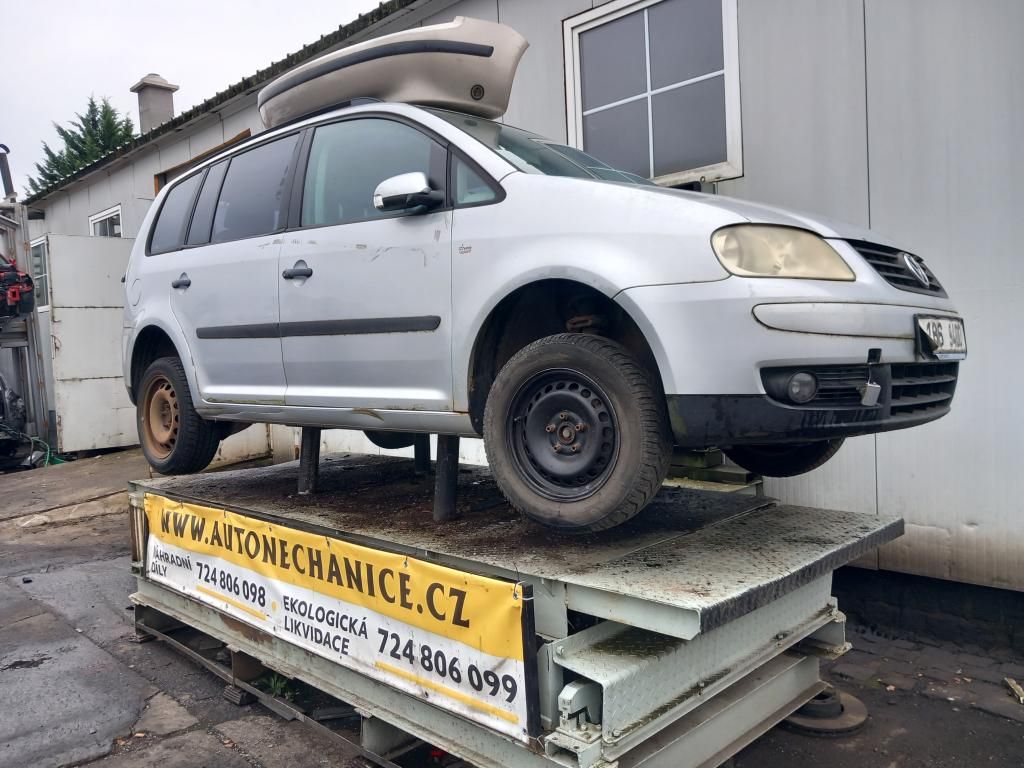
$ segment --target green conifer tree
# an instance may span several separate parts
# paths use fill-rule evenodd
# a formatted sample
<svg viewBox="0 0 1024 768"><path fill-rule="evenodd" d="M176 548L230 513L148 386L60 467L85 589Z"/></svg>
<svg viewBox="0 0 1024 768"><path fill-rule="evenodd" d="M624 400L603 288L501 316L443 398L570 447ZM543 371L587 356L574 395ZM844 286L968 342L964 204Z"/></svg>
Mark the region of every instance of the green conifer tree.
<svg viewBox="0 0 1024 768"><path fill-rule="evenodd" d="M65 127L54 123L55 128L63 144L61 149L55 151L44 141L42 145L44 159L35 165L38 175L28 179L28 193L34 194L56 183L134 138L134 126L130 116L120 114L105 98L98 102L90 95L85 112L76 114L76 118Z"/></svg>

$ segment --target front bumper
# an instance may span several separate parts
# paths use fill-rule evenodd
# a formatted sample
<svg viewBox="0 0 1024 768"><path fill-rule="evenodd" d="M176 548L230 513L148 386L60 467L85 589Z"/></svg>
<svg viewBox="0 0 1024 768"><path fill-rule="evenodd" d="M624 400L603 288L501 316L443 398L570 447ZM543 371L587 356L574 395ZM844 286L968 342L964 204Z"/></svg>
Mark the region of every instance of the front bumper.
<svg viewBox="0 0 1024 768"><path fill-rule="evenodd" d="M783 366L863 364L872 350L877 350L883 363L911 363L922 359L917 350L915 317L920 314L958 317L949 299L916 295L896 290L876 276L858 274L858 281L848 283L812 280L729 278L715 282L634 287L621 292L615 298L640 328L655 357L665 392L680 395L727 393L733 395L765 395L761 374L763 369Z"/></svg>
<svg viewBox="0 0 1024 768"><path fill-rule="evenodd" d="M949 412L955 389L958 370L958 363L884 364L863 367L865 377L880 386L878 403L872 407L849 404L831 407L823 402L812 402L804 406L789 405L765 395L667 395L667 407L676 444L685 448L726 447L734 445L797 442L848 437L913 427L936 420ZM830 393L837 402L850 401L843 389L835 389ZM844 368L844 377L849 378L848 369Z"/></svg>

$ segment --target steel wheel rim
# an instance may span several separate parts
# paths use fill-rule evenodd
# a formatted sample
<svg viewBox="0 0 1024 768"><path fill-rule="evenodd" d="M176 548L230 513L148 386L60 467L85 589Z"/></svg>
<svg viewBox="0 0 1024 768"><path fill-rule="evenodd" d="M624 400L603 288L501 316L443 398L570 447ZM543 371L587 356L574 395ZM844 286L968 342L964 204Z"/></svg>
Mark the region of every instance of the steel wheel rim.
<svg viewBox="0 0 1024 768"><path fill-rule="evenodd" d="M606 482L616 463L620 442L618 420L607 395L597 383L580 372L569 369L552 369L535 374L522 385L513 397L506 421L507 445L520 473L537 493L546 498L558 501L579 501L594 495Z"/></svg>
<svg viewBox="0 0 1024 768"><path fill-rule="evenodd" d="M147 388L140 414L140 431L147 450L153 456L159 459L166 459L174 450L180 427L180 409L176 391L168 378L162 375L153 378Z"/></svg>

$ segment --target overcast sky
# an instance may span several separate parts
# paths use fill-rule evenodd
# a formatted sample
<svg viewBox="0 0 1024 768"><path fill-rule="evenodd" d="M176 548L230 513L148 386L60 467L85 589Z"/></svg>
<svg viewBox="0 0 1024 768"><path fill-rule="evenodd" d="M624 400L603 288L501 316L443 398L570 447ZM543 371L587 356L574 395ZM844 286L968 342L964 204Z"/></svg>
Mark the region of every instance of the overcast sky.
<svg viewBox="0 0 1024 768"><path fill-rule="evenodd" d="M128 89L144 75L154 71L181 88L173 95L176 115L234 83L378 6L380 0L174 0L167 3L136 3L104 5L66 0L4 3L0 24L4 32L5 83L0 88L0 143L7 144L18 197L23 197L28 175L35 175L34 163L42 159L41 142L46 140L56 151L61 145L51 123L65 124L84 109L89 96L108 97L117 109L130 114L138 132L137 98Z"/></svg>

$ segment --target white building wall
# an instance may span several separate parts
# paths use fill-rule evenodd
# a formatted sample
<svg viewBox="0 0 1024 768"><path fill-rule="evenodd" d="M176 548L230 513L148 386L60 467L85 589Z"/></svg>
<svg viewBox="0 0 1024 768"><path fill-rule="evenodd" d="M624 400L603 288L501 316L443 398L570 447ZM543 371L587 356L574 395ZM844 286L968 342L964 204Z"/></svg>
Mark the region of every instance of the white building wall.
<svg viewBox="0 0 1024 768"><path fill-rule="evenodd" d="M1024 528L1021 503L1014 485L1024 457L1024 413L1017 387L1024 378L1024 360L1015 352L1017 331L1024 319L1024 288L1019 227L1024 200L1020 187L1024 164L1021 136L1024 129L1024 5L1016 0L991 0L982 3L959 0L891 2L868 0L866 8L871 223L922 253L948 287L966 321L969 346L951 416L920 429L878 437L879 513L906 516L909 534L882 552L881 567L1024 590ZM951 42L978 55L951 55Z"/></svg>
<svg viewBox="0 0 1024 768"><path fill-rule="evenodd" d="M827 466L801 478L769 482L769 492L790 502L906 517L909 534L881 552L880 566L915 573L1024 590L1024 531L1011 485L1024 451L1024 414L1012 387L1024 374L1009 335L1022 318L1015 299L1023 288L1015 231L1022 200L1015 181L1024 175L1024 155L1019 138L1024 121L1024 59L1018 49L1024 34L1024 5L1014 0L833 0L738 0L744 177L719 184L719 193L785 205L873 227L924 256L943 279L966 318L970 347L952 416L911 431L853 439ZM437 23L463 14L512 24L531 41L518 72L506 121L557 139L566 138L561 20L601 3L588 0L436 0L441 12L412 14L404 23ZM247 129L261 131L254 95L224 108L215 122L165 138L158 147L111 171L104 195L122 197L125 236L133 237L153 195L153 176ZM76 189L48 200L46 230L84 235L92 209L88 189ZM325 432L325 449L379 452L360 433ZM291 433L275 428L276 455L292 456ZM484 461L480 441L463 440L464 460ZM953 55L951 40L981 55Z"/></svg>

